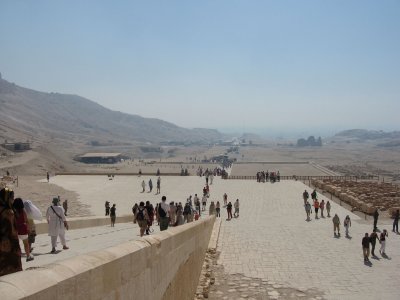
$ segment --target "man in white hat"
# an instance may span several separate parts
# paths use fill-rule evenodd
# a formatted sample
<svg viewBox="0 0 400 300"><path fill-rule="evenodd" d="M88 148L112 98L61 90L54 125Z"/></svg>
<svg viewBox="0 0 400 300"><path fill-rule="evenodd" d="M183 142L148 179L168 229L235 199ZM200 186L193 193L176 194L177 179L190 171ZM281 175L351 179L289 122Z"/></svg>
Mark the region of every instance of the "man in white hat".
<svg viewBox="0 0 400 300"><path fill-rule="evenodd" d="M62 246L64 250L70 249L66 246L65 233L65 227L68 231L68 224L65 217L65 213L63 207L59 206L59 198L53 198L52 205L47 209L46 218L49 225L48 234L51 238L52 248L51 253L56 253L57 238L59 235Z"/></svg>

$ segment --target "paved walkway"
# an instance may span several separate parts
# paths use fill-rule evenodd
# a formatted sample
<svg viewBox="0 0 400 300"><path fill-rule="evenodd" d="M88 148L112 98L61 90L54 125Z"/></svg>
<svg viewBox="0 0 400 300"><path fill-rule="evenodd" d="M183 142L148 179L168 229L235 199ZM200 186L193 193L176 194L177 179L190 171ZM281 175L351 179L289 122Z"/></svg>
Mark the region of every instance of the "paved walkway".
<svg viewBox="0 0 400 300"><path fill-rule="evenodd" d="M336 239L333 234L333 227L331 218L314 219L314 213L311 222L307 222L303 206L302 193L306 186L299 182L288 181L272 184L263 184L254 182L228 181L225 187L229 194L239 198L241 202L240 218L222 222L217 250L221 253L217 263L224 268L224 272L231 275L238 274L251 278L260 279L282 288L293 288L300 291L311 289L317 290L327 299L400 299L400 279L399 275L400 259L400 235L391 234L391 224L383 225L377 227L389 229L389 235L386 252L389 257L385 259L379 253L379 243L376 252L380 259L371 259L372 265L364 265L361 248L361 240L365 232L371 232L372 226L337 204L333 203L331 212L338 214L342 223L347 214L352 220L352 226L350 230L351 239L345 238L343 225L341 228L342 237ZM223 298L224 294L214 294L215 298ZM274 295L272 298L279 298L279 288ZM232 299L230 295L225 295L226 299ZM230 293L236 293L233 288ZM218 286L218 277L215 282ZM225 211L222 217L226 217Z"/></svg>
<svg viewBox="0 0 400 300"><path fill-rule="evenodd" d="M240 217L231 221L223 221L221 227L218 248L220 255L217 261L227 280L243 280L269 284L266 289L275 299L289 294L298 297L293 291L313 291L300 296L317 299L321 297L328 299L400 299L400 283L400 236L391 233L391 224L378 224L379 228L389 229L389 237L387 243L388 258L382 258L376 249L379 259L371 259L372 266L364 265L361 248L361 239L365 232L372 232L372 219L366 222L339 205L332 203L332 213L338 213L342 223L345 215L350 215L352 222L350 233L352 239L345 238L343 227L341 238L334 238L332 222L329 218L307 221L303 206L302 193L306 187L302 182L284 181L274 184L243 180L222 180L217 177L211 187L211 200L222 202L222 196L225 191L230 202L239 197L241 205ZM104 176L56 176L54 182L77 192L80 196L80 201L91 206L94 214L102 215L106 199L117 203L117 213L130 212L133 202L149 200L155 205L165 193L170 201L185 201L188 195L200 194L206 179L197 177L162 177L162 194L140 193L140 182L145 178L118 176L111 182ZM68 232L70 250L63 251L56 255L47 254L50 250L50 239L47 235L39 236L34 254L40 254L28 266L34 266L69 257L82 253L98 250L138 238L137 224L117 224L114 229L106 226ZM234 289L219 291L222 286L222 278L216 278L215 285L210 294L210 299L233 299L240 296L242 291ZM226 210L222 210L222 218L227 218ZM257 299L268 299L263 296Z"/></svg>

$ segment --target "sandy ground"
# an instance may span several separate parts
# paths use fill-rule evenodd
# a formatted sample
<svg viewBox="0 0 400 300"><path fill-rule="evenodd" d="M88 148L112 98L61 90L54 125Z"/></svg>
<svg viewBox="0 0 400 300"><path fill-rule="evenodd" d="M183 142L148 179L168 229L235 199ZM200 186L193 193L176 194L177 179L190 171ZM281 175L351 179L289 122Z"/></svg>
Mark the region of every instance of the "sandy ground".
<svg viewBox="0 0 400 300"><path fill-rule="evenodd" d="M189 176L185 177L175 176L161 176L161 194L156 194L156 176L116 176L111 180L106 176L85 176L79 175L75 176L55 176L50 181L66 190L74 191L78 191L77 200L83 205L87 205L91 208L89 214L99 216L103 216L105 213L104 203L109 200L111 204L116 204L117 210L117 215L122 215L131 214L133 204L142 201L149 201L154 205L161 201L161 196L166 194L168 203L172 201L185 203L186 199L191 195L197 194L201 196L205 181L205 177ZM223 192L220 190L218 194L212 193L210 200L222 200ZM153 191L149 193L148 180L151 178L153 182ZM214 184L210 186L211 192L221 178L214 178ZM142 193L141 183L144 179L146 183L146 191ZM70 208L72 213L75 209L71 203Z"/></svg>
<svg viewBox="0 0 400 300"><path fill-rule="evenodd" d="M47 180L42 177L36 176L19 176L18 187L15 183L12 187L15 193L15 197L21 197L22 199L31 200L41 211L44 216L48 207L51 205L53 197L58 197L59 195L62 202L66 199L68 199L69 206L68 213L69 216L86 216L91 214L89 208L89 206L78 200L78 193L73 190L69 190L65 189L60 186L53 183L53 178L50 179L50 183L47 183Z"/></svg>

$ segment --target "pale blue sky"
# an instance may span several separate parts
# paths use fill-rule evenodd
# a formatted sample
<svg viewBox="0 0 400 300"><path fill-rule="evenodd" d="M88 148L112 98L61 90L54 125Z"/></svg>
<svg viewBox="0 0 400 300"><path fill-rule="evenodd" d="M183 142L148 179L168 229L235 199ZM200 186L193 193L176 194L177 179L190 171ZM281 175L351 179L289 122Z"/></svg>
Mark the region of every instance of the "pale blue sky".
<svg viewBox="0 0 400 300"><path fill-rule="evenodd" d="M332 128L336 129L351 128L399 129L400 89L400 1L337 1L182 1L30 1L0 0L0 71L5 79L36 90L78 94L111 109L144 116L163 119L185 127L234 128Z"/></svg>

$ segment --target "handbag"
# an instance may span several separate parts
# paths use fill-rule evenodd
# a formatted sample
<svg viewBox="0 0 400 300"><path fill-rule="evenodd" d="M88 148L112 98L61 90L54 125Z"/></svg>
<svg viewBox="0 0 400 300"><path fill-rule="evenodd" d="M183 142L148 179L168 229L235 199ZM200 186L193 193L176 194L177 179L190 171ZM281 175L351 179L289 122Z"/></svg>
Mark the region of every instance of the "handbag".
<svg viewBox="0 0 400 300"><path fill-rule="evenodd" d="M53 211L57 216L60 220L60 222L63 222L66 229L68 230L69 228L68 224L65 220L64 222L62 218L54 209L53 206L50 206Z"/></svg>

